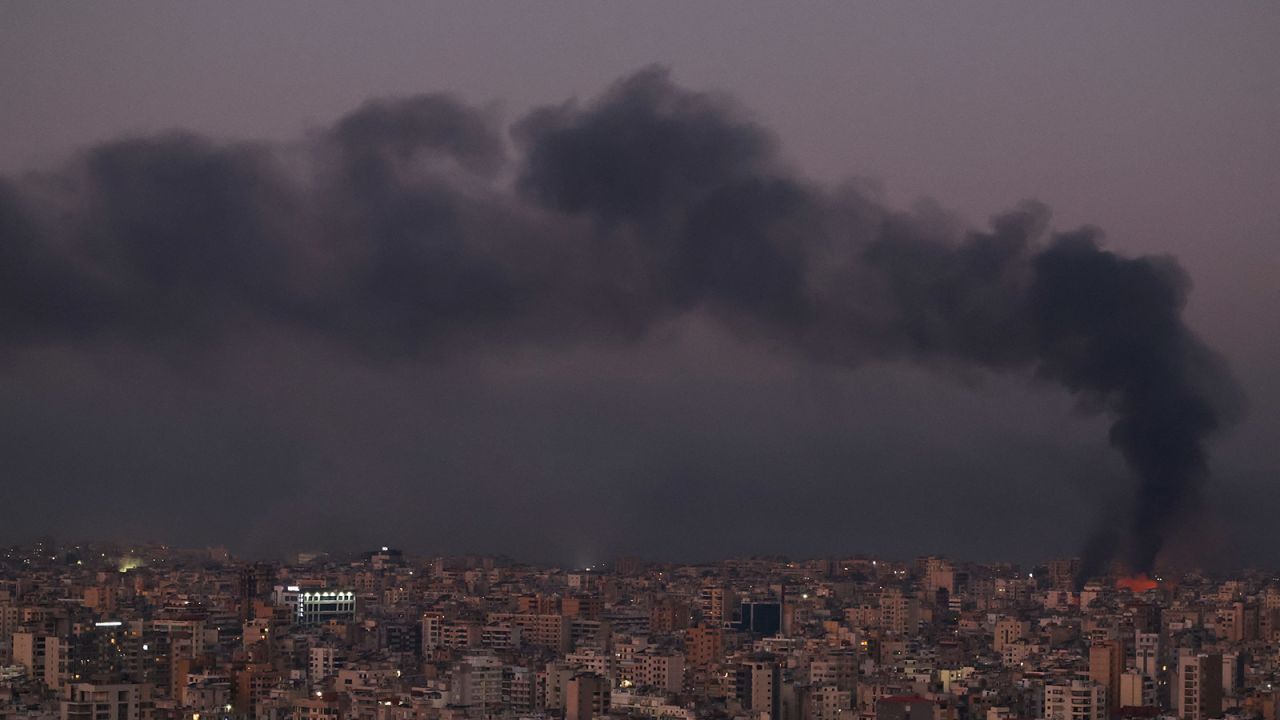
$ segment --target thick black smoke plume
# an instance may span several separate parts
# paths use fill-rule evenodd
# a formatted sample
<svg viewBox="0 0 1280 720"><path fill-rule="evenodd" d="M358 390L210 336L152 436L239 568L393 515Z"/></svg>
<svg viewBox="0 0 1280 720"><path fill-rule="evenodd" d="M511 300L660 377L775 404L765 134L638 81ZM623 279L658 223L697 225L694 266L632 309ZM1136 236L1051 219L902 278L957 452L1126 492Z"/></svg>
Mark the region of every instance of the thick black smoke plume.
<svg viewBox="0 0 1280 720"><path fill-rule="evenodd" d="M1188 279L1171 258L1124 258L1100 248L1099 232L1089 229L1047 235L1048 210L1031 201L993 219L988 229L964 231L940 211L897 212L852 187L819 188L780 163L775 138L724 98L680 89L653 67L621 80L596 101L539 108L506 129L494 116L443 94L368 103L339 121L299 154L260 144L224 144L181 133L94 146L58 171L0 182L0 346L12 353L36 346L82 347L114 343L162 352L200 352L233 334L258 331L305 333L374 359L429 358L505 346L640 341L659 323L695 311L706 312L743 336L821 363L846 365L891 358L1010 371L1032 370L1114 417L1110 438L1137 478L1126 548L1134 570L1151 570L1174 518L1194 508L1207 473L1204 440L1221 427L1235 386L1219 359L1181 321Z"/></svg>

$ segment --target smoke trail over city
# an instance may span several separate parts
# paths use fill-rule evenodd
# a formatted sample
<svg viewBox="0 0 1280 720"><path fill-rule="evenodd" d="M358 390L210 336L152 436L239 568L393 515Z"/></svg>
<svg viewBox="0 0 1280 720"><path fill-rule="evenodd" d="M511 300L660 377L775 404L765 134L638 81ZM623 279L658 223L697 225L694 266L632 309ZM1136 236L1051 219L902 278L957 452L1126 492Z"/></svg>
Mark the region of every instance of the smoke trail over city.
<svg viewBox="0 0 1280 720"><path fill-rule="evenodd" d="M621 79L599 99L537 108L507 127L495 114L444 95L370 101L300 146L218 142L187 134L128 139L89 148L59 170L0 180L0 344L8 354L36 347L83 348L111 345L180 356L214 354L220 345L260 332L301 333L373 362L423 361L509 347L643 342L655 326L694 312L706 313L744 339L823 365L850 366L882 359L1033 374L1078 396L1082 407L1114 418L1109 438L1135 476L1131 511L1119 543L1095 543L1085 565L1091 568L1120 551L1134 571L1151 571L1175 520L1195 512L1208 471L1205 441L1232 421L1239 393L1223 362L1181 320L1190 282L1175 260L1163 257L1126 258L1104 249L1095 228L1050 232L1048 208L1031 201L994 217L986 229L967 229L936 207L897 211L856 186L820 187L784 164L774 135L724 97L681 89L658 67Z"/></svg>

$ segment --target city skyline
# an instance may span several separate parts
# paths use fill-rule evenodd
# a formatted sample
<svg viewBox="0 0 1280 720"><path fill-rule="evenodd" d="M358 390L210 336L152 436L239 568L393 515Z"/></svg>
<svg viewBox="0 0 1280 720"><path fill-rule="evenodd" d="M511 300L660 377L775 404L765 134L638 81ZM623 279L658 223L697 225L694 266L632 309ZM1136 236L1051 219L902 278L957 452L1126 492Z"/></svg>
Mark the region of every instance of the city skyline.
<svg viewBox="0 0 1280 720"><path fill-rule="evenodd" d="M240 555L221 542L205 546L181 546L157 540L88 538L66 540L47 535L0 546L0 563L21 570L24 562L38 562L51 567L66 565L95 571L106 569L124 573L134 570L164 570L168 562L190 563L202 560L218 564L268 563L282 567L367 562L372 555L391 553L408 564L441 562L497 562L506 566L553 569L564 572L617 572L617 568L638 564L648 568L707 567L744 562L757 562L802 565L850 562L908 566L932 558L961 566L980 566L1015 577L1036 577L1035 571L1043 573L1053 566L1068 563L1078 569L1083 567L1080 554L1039 557L1028 561L967 557L934 552L897 556L854 550L805 555L791 555L778 552L714 557L667 557L635 555L604 557L585 563L546 561L520 556L517 552L457 551L383 544L325 549L310 547L273 556ZM1137 574L1119 557L1105 567L1096 568L1094 576L1074 575L1076 585L1120 583L1119 588L1135 578L1176 582L1179 577L1218 578L1243 576L1280 580L1280 566L1222 566L1185 564L1161 566L1150 575Z"/></svg>
<svg viewBox="0 0 1280 720"><path fill-rule="evenodd" d="M1000 720L1273 719L1277 711L1275 640L1280 637L1280 576L1253 571L1214 576L1192 571L1153 577L1084 576L1080 559L1058 558L1032 569L925 555L901 562L862 556L804 560L747 558L695 564L660 564L627 557L603 566L573 569L541 566L488 555L418 557L384 545L341 558L305 553L284 563L231 558L224 548L120 547L104 544L64 547L43 539L28 548L6 548L0 561L0 709L33 720L269 720L275 718L474 720L592 720L596 718L675 720Z"/></svg>
<svg viewBox="0 0 1280 720"><path fill-rule="evenodd" d="M619 564L640 563L649 567L697 567L739 562L813 563L851 561L908 565L924 558L940 558L959 565L985 566L1016 574L1045 569L1056 563L1068 562L1080 566L1080 553L1039 557L1021 561L1004 558L978 558L931 552L897 556L854 549L804 555L771 552L736 555L695 557L624 555L597 558L586 562L543 560L508 551L459 551L391 544L326 548L306 547L274 555L245 555L232 551L225 542L199 546L182 546L155 539L58 538L48 535L0 545L0 561L20 568L24 557L52 565L84 565L94 569L118 569L121 573L136 569L162 569L166 561L157 558L172 556L188 562L197 557L223 563L266 562L283 566L359 562L373 554L392 552L412 562L465 561L485 558L515 566L539 567L569 572L613 572ZM1174 565L1161 565L1150 577L1175 578L1182 576L1231 577L1246 574L1261 577L1280 574L1280 566L1197 565L1187 561ZM1123 580L1147 576L1135 573L1120 557L1096 571L1096 577L1077 576L1078 583Z"/></svg>
<svg viewBox="0 0 1280 720"><path fill-rule="evenodd" d="M1014 3L1002 0L900 2L324 0L66 2L6 0L0 21L0 720L1280 720L1280 382L1280 2Z"/></svg>

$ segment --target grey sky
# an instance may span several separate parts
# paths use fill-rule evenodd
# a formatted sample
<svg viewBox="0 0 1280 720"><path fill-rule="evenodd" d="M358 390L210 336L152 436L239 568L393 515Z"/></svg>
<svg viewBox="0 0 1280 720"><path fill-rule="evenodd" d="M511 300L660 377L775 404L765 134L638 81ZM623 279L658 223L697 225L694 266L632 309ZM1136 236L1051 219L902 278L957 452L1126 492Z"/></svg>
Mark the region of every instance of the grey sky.
<svg viewBox="0 0 1280 720"><path fill-rule="evenodd" d="M829 182L852 176L880 182L893 205L928 195L976 222L1029 196L1051 205L1057 227L1099 224L1115 250L1176 255L1197 284L1187 312L1193 327L1230 359L1250 398L1250 415L1214 449L1216 520L1244 559L1280 560L1266 543L1266 524L1280 505L1274 437L1280 428L1280 392L1273 381L1280 347L1280 82L1280 7L1265 3L924 4L584 3L294 3L6 4L0 11L0 168L7 176L55 165L77 148L122 135L185 127L220 138L298 139L372 97L448 89L514 119L531 106L598 93L619 76L658 61L684 86L729 92L780 136L784 155L804 173ZM2 391L6 484L20 501L7 503L0 542L45 529L76 537L143 527L162 537L272 551L326 543L389 541L415 548L506 550L571 560L623 550L685 556L771 551L943 551L992 557L1071 552L1096 520L1107 473L1120 473L1097 419L1080 419L1056 391L1012 378L959 384L907 369L867 368L845 373L813 372L713 338L676 336L642 359L588 351L489 361L494 367L368 370L328 357L299 372L318 385L245 387L242 381L283 349L228 360L237 371L179 371L126 358L77 359L53 370L34 357L12 358ZM723 510L723 521L669 511L683 500ZM579 517L562 510L583 492L605 512ZM547 533L523 512L532 507L565 527ZM996 513L1000 527L956 518ZM134 502L146 490L165 499Z"/></svg>

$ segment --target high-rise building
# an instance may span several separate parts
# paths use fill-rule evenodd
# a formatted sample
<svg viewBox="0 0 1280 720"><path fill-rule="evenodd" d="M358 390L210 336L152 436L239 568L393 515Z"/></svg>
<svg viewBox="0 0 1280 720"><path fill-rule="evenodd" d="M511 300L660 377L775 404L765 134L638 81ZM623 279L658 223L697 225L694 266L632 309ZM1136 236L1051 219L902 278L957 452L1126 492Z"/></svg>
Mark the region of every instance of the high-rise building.
<svg viewBox="0 0 1280 720"><path fill-rule="evenodd" d="M1135 632L1134 655L1134 664L1136 669L1146 676L1154 680L1158 677L1160 665L1160 633Z"/></svg>
<svg viewBox="0 0 1280 720"><path fill-rule="evenodd" d="M583 593L574 593L563 598L561 602L562 608L561 613L567 617L580 618L590 620L599 619L603 613L603 601L600 597Z"/></svg>
<svg viewBox="0 0 1280 720"><path fill-rule="evenodd" d="M704 668L719 660L724 655L724 645L723 630L718 626L698 625L688 630L685 637L686 653L686 658L690 666Z"/></svg>
<svg viewBox="0 0 1280 720"><path fill-rule="evenodd" d="M1178 717L1182 720L1206 720L1219 717L1222 711L1223 685L1222 655L1199 653L1185 649L1178 656L1177 677L1172 693Z"/></svg>
<svg viewBox="0 0 1280 720"><path fill-rule="evenodd" d="M1222 679L1224 698L1236 698L1239 692L1245 689L1245 667L1248 663L1247 653L1243 653L1239 651L1222 652L1222 664L1223 668Z"/></svg>
<svg viewBox="0 0 1280 720"><path fill-rule="evenodd" d="M1254 640L1258 638L1259 618L1258 606L1241 602L1234 602L1219 608L1212 619L1212 623L1215 634L1219 639L1235 643Z"/></svg>
<svg viewBox="0 0 1280 720"><path fill-rule="evenodd" d="M555 711L563 711L569 682L576 673L565 661L554 661L546 664L545 669L539 673L539 683L541 687L543 699L542 704L545 709Z"/></svg>
<svg viewBox="0 0 1280 720"><path fill-rule="evenodd" d="M848 649L833 649L810 661L808 677L810 685L817 687L832 686L840 690L852 691L856 689L858 674L858 657L855 651Z"/></svg>
<svg viewBox="0 0 1280 720"><path fill-rule="evenodd" d="M929 598L933 598L941 589L949 596L955 594L955 569L950 560L941 557L931 556L923 559L922 563L923 586Z"/></svg>
<svg viewBox="0 0 1280 720"><path fill-rule="evenodd" d="M1114 716L1119 707L1120 695L1120 678L1125 668L1125 651L1124 644L1115 638L1092 643L1089 650L1089 679L1106 687L1108 717Z"/></svg>
<svg viewBox="0 0 1280 720"><path fill-rule="evenodd" d="M495 656L479 653L464 655L461 662L455 665L451 674L452 679L449 697L451 704L462 707L497 708L501 707L504 678L502 663Z"/></svg>
<svg viewBox="0 0 1280 720"><path fill-rule="evenodd" d="M517 597L517 612L524 614L550 615L559 614L561 610L561 601L558 596L539 593L529 593Z"/></svg>
<svg viewBox="0 0 1280 720"><path fill-rule="evenodd" d="M915 635L919 629L920 617L918 600L914 597L909 595L899 588L890 587L884 589L880 595L880 627L887 632L896 635Z"/></svg>
<svg viewBox="0 0 1280 720"><path fill-rule="evenodd" d="M572 648L572 629L570 619L560 614L490 613L487 618L489 625L506 623L520 628L520 636L522 644L539 646L563 653Z"/></svg>
<svg viewBox="0 0 1280 720"><path fill-rule="evenodd" d="M996 621L994 629L993 648L997 653L1003 653L1007 646L1024 640L1030 634L1030 622L1012 617L1001 617Z"/></svg>
<svg viewBox="0 0 1280 720"><path fill-rule="evenodd" d="M691 613L689 605L681 600L671 596L665 596L654 601L650 609L649 618L650 631L657 634L669 634L689 627Z"/></svg>
<svg viewBox="0 0 1280 720"><path fill-rule="evenodd" d="M40 631L18 631L12 635L12 655L14 663L26 669L28 676L42 683L51 690L60 690L67 678L68 656L67 642L63 638Z"/></svg>
<svg viewBox="0 0 1280 720"><path fill-rule="evenodd" d="M321 591L302 591L298 593L295 620L296 624L306 626L323 624L332 620L352 620L355 614L355 595L353 591L331 590Z"/></svg>
<svg viewBox="0 0 1280 720"><path fill-rule="evenodd" d="M541 698L538 693L537 674L526 667L520 666L505 666L503 670L503 703L516 713L532 713L540 707Z"/></svg>
<svg viewBox="0 0 1280 720"><path fill-rule="evenodd" d="M445 623L444 614L436 612L428 612L423 615L421 622L422 631L421 633L423 656L429 655L432 650L443 646L443 627Z"/></svg>
<svg viewBox="0 0 1280 720"><path fill-rule="evenodd" d="M713 626L722 626L733 619L732 615L736 599L736 595L730 589L717 585L709 585L701 588L698 598L698 606L701 613L703 623Z"/></svg>
<svg viewBox="0 0 1280 720"><path fill-rule="evenodd" d="M1074 557L1069 559L1059 559L1048 561L1048 567L1049 581L1054 588L1063 589L1070 589L1074 584L1080 569L1080 561Z"/></svg>
<svg viewBox="0 0 1280 720"><path fill-rule="evenodd" d="M755 634L769 636L778 634L781 629L782 611L780 603L776 601L755 601L741 603L736 625L737 629Z"/></svg>
<svg viewBox="0 0 1280 720"><path fill-rule="evenodd" d="M308 678L310 682L317 683L336 674L340 654L336 648L327 646L317 646L309 648L308 665Z"/></svg>
<svg viewBox="0 0 1280 720"><path fill-rule="evenodd" d="M755 712L767 712L771 718L779 717L781 702L780 666L776 658L770 655L758 655L739 663L734 674L735 696L745 709Z"/></svg>
<svg viewBox="0 0 1280 720"><path fill-rule="evenodd" d="M272 692L281 679L281 673L268 664L262 663L248 663L244 667L236 669L233 673L232 695L234 710L237 716L257 717L260 708L266 704Z"/></svg>
<svg viewBox="0 0 1280 720"><path fill-rule="evenodd" d="M269 563L261 562L256 562L241 568L239 580L241 620L251 619L255 600L264 598L272 589L274 584L275 570Z"/></svg>
<svg viewBox="0 0 1280 720"><path fill-rule="evenodd" d="M577 673L568 681L564 698L565 720L589 720L606 716L609 712L611 687L606 678L593 673Z"/></svg>
<svg viewBox="0 0 1280 720"><path fill-rule="evenodd" d="M1157 706L1155 680L1137 670L1129 670L1121 674L1119 685L1119 698L1116 704L1120 708L1143 707L1153 707Z"/></svg>

